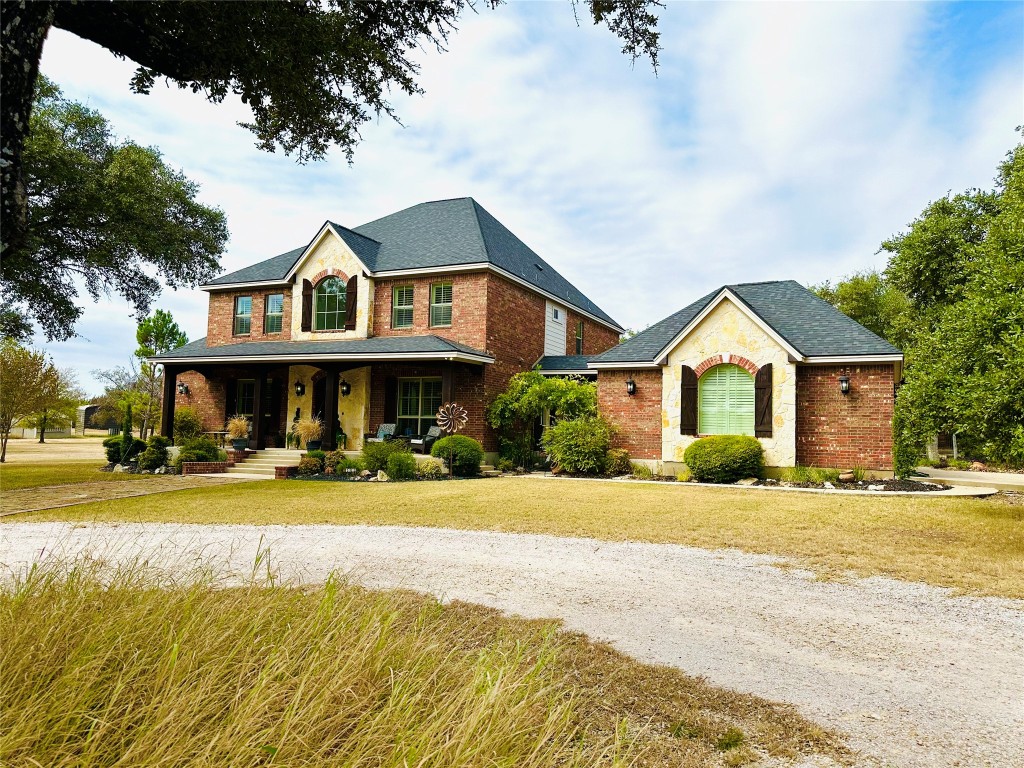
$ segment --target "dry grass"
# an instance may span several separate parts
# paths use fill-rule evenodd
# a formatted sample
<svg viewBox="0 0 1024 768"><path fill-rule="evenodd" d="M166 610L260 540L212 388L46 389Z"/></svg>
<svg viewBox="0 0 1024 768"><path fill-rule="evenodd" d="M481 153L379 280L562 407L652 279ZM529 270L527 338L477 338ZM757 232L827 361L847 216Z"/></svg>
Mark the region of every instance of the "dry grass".
<svg viewBox="0 0 1024 768"><path fill-rule="evenodd" d="M552 623L503 618L496 611L463 604L442 605L429 598L398 592L374 593L331 579L322 588L301 590L253 580L241 586L217 589L207 577L187 577L174 584L136 566L109 572L80 563L66 570L37 570L0 593L0 764L15 766L207 765L398 766L707 766L740 765L763 756L795 757L817 753L848 761L840 741L784 706L718 689L673 670L642 665L578 635L558 632Z"/></svg>
<svg viewBox="0 0 1024 768"><path fill-rule="evenodd" d="M1008 496L993 499L848 496L696 487L673 484L637 484L519 478L426 483L378 484L271 481L102 502L7 519L16 520L136 521L267 524L307 523L412 525L538 533L606 539L673 543L705 548L738 548L748 552L784 555L830 579L848 574L880 575L950 587L967 593L1024 598L1024 506L1011 504Z"/></svg>
<svg viewBox="0 0 1024 768"><path fill-rule="evenodd" d="M155 476L151 475L138 475L100 471L102 461L87 460L71 460L59 463L8 463L0 464L0 490L14 490L18 489L106 481L134 481L143 482Z"/></svg>

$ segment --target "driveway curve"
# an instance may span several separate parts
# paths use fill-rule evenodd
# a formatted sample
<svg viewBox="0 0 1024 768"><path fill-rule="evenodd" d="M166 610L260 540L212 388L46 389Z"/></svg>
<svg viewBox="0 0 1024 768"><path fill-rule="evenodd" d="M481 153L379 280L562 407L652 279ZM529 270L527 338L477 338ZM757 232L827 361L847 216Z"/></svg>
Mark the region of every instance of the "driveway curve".
<svg viewBox="0 0 1024 768"><path fill-rule="evenodd" d="M1024 601L950 596L947 590L876 577L843 583L815 581L812 574L785 566L783 558L655 544L621 543L532 535L393 527L10 523L0 525L0 564L14 571L41 557L86 551L115 561L140 555L179 568L200 558L242 574L250 573L258 549L269 548L269 558L283 578L317 582L334 570L346 571L352 579L374 588L406 588L487 605L528 617L551 617L646 662L671 665L725 687L796 705L807 717L846 733L863 766L1024 766Z"/></svg>

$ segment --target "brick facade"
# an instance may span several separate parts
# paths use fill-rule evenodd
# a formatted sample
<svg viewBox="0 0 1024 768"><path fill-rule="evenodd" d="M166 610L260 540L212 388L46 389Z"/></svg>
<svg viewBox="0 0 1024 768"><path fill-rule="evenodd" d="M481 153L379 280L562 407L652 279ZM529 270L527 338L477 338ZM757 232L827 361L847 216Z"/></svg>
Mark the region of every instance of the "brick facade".
<svg viewBox="0 0 1024 768"><path fill-rule="evenodd" d="M576 332L578 323L582 321L584 325L583 344L583 355L595 355L603 352L619 343L619 333L598 323L575 311L570 306L567 310L567 338L565 355L576 355Z"/></svg>
<svg viewBox="0 0 1024 768"><path fill-rule="evenodd" d="M182 470L180 474L185 475L225 473L229 467L234 465L230 462L221 462L183 462L181 466Z"/></svg>
<svg viewBox="0 0 1024 768"><path fill-rule="evenodd" d="M372 336L417 336L431 334L467 345L482 350L486 348L486 320L488 275L480 272L408 279L375 280L372 325ZM449 327L433 327L429 325L430 284L449 281L452 285L452 321ZM413 286L413 322L410 328L393 328L392 315L394 288L399 286Z"/></svg>
<svg viewBox="0 0 1024 768"><path fill-rule="evenodd" d="M250 290L230 292L211 292L209 298L207 344L209 347L253 341L282 341L291 339L292 296L290 286L264 290ZM264 317L266 296L272 294L284 294L283 306L282 331L277 333L264 334ZM233 335L235 297L250 296L252 300L251 329L250 335Z"/></svg>
<svg viewBox="0 0 1024 768"><path fill-rule="evenodd" d="M889 365L817 366L797 366L797 463L801 465L843 469L860 468L890 471L893 467L892 444L892 419L894 403L894 367ZM840 391L839 378L842 374L850 377L850 393L844 396Z"/></svg>
<svg viewBox="0 0 1024 768"><path fill-rule="evenodd" d="M695 374L698 378L711 368L724 363L729 364L736 365L743 368L754 377L756 375L760 367L752 361L744 357L727 353L726 355L714 355L704 360L694 368Z"/></svg>
<svg viewBox="0 0 1024 768"><path fill-rule="evenodd" d="M599 412L616 427L617 432L613 442L614 447L627 449L633 459L662 459L662 369L653 370L600 370L597 381ZM636 394L631 396L627 392L626 382L631 378L636 383Z"/></svg>

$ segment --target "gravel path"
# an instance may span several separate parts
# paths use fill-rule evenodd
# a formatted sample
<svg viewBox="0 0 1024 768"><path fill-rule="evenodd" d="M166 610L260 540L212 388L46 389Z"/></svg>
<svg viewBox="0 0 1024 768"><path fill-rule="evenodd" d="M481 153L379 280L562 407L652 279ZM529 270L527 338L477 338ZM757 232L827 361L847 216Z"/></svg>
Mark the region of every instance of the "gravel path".
<svg viewBox="0 0 1024 768"><path fill-rule="evenodd" d="M618 543L528 535L393 527L116 525L12 522L0 526L0 564L16 570L43 553L90 551L115 560L141 554L182 564L197 552L247 574L262 540L282 576L316 582L333 569L347 570L356 581L378 588L401 587L489 605L528 617L554 617L641 660L672 665L722 686L796 704L805 715L848 734L850 746L862 752L861 766L1024 766L1024 601L953 597L941 589L877 578L846 583L820 582L804 571L772 567L780 558L652 544Z"/></svg>

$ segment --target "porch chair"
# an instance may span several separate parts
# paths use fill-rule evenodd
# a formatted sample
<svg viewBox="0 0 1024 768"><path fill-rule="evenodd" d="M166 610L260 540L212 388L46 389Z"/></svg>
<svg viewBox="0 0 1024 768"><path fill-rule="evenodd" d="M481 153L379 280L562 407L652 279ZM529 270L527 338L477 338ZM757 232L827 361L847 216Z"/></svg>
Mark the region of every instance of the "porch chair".
<svg viewBox="0 0 1024 768"><path fill-rule="evenodd" d="M420 450L419 453L428 454L434 442L441 436L442 432L440 427L435 425L430 427L425 435L411 438L409 441L410 448L414 451Z"/></svg>
<svg viewBox="0 0 1024 768"><path fill-rule="evenodd" d="M383 442L387 441L393 438L396 428L396 423L388 423L386 424L381 424L375 437L370 437L366 438L366 442L370 443Z"/></svg>

